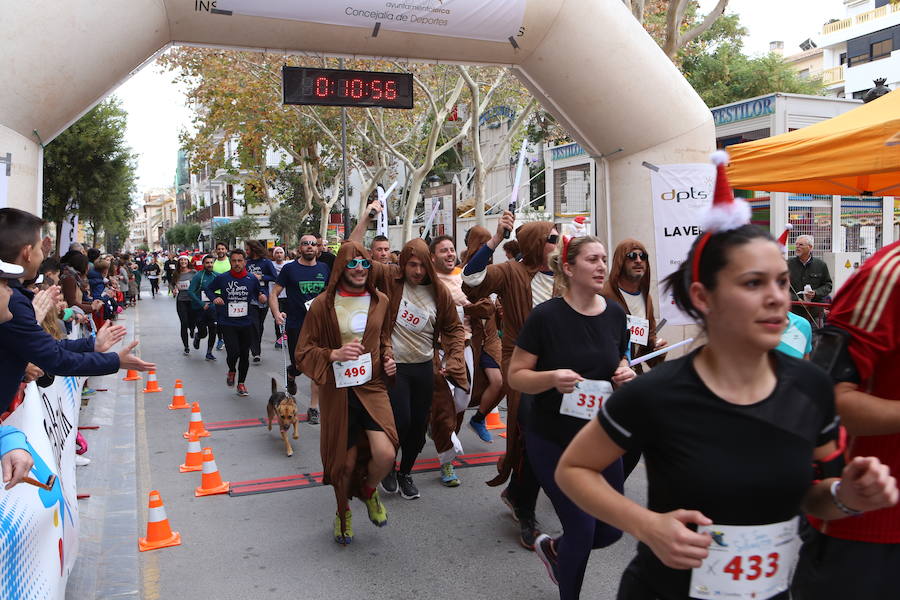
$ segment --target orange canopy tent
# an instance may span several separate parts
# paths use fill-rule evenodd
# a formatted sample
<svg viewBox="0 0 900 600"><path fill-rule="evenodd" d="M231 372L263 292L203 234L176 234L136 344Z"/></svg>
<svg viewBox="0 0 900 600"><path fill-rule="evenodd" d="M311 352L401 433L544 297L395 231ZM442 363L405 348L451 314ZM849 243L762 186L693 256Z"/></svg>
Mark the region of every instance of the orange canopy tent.
<svg viewBox="0 0 900 600"><path fill-rule="evenodd" d="M895 90L871 102L841 115L801 129L776 136L727 147L731 158L727 173L732 188L776 192L855 196L900 196L900 146L885 143L900 130L900 90Z"/></svg>

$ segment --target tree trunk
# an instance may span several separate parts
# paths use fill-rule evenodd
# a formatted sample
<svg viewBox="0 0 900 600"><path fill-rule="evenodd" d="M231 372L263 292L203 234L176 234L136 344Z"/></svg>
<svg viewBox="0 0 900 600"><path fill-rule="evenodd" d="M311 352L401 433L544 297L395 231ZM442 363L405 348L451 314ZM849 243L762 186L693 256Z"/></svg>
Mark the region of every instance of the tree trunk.
<svg viewBox="0 0 900 600"><path fill-rule="evenodd" d="M419 168L414 171L407 186L407 197L405 211L403 233L403 244L416 237L419 237L418 231L413 232L415 214L418 202L421 197L421 188L431 167L427 169ZM424 218L427 219L427 214Z"/></svg>

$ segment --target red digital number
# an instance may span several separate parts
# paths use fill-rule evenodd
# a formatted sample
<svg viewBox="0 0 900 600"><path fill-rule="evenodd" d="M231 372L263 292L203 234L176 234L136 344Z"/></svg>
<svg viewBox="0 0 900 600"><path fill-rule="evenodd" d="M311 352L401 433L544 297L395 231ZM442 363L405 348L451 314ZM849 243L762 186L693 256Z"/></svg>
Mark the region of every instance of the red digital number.
<svg viewBox="0 0 900 600"><path fill-rule="evenodd" d="M382 84L382 80L373 80L370 85L371 91L371 99L377 100L382 99L383 95Z"/></svg>
<svg viewBox="0 0 900 600"><path fill-rule="evenodd" d="M363 376L367 373L366 372L365 366L360 366L359 369L359 373L362 377Z"/></svg>
<svg viewBox="0 0 900 600"><path fill-rule="evenodd" d="M351 374L351 370L349 368L345 370L344 376L348 378L352 376Z"/></svg>
<svg viewBox="0 0 900 600"><path fill-rule="evenodd" d="M586 398L585 394L581 393L580 392L579 397L577 402L577 406L581 407L585 405L586 399Z"/></svg>
<svg viewBox="0 0 900 600"><path fill-rule="evenodd" d="M772 578L778 571L778 562L780 557L777 552L772 552L766 558L768 561L769 570L764 573L761 566L764 560L760 555L754 555L747 557L748 563L748 571L745 577L746 580L751 581L755 580L763 576L766 578ZM744 573L741 556L736 556L723 568L723 572L731 574L734 581L739 580Z"/></svg>
<svg viewBox="0 0 900 600"><path fill-rule="evenodd" d="M587 396L589 399L587 406L588 409L593 409L596 404L596 396L591 394Z"/></svg>
<svg viewBox="0 0 900 600"><path fill-rule="evenodd" d="M396 81L385 81L385 90L384 97L389 100L394 100L398 98L397 86Z"/></svg>
<svg viewBox="0 0 900 600"><path fill-rule="evenodd" d="M325 77L318 77L315 81L315 95L318 97L324 98L328 96L329 80Z"/></svg>
<svg viewBox="0 0 900 600"><path fill-rule="evenodd" d="M364 94L365 85L362 79L351 79L349 86L349 94L352 98L357 99L363 98Z"/></svg>

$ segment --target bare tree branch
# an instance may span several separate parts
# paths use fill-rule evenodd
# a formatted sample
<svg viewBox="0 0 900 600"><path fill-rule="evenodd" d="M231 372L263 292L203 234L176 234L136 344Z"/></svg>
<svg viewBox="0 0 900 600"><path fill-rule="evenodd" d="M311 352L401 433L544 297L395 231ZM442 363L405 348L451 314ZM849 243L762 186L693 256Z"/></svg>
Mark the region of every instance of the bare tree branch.
<svg viewBox="0 0 900 600"><path fill-rule="evenodd" d="M728 4L728 0L719 0L716 6L704 19L700 24L690 30L681 37L679 44L679 49L689 43L708 30L723 13Z"/></svg>

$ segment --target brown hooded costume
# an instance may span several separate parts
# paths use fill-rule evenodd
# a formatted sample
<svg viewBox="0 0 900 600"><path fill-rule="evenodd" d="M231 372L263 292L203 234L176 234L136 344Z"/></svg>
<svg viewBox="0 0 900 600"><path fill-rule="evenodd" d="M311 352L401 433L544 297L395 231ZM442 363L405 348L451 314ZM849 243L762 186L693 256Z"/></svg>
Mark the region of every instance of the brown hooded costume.
<svg viewBox="0 0 900 600"><path fill-rule="evenodd" d="M338 251L328 285L310 306L301 331L294 358L300 370L320 386L320 407L322 419L320 450L324 470L323 483L333 485L337 500L361 495L371 454L365 431L361 431L356 440L348 440L349 428L348 398L345 388L336 388L330 352L342 346L340 329L334 306L337 289L348 261L357 256L370 256L364 247L354 242L345 242ZM396 450L399 444L383 370L383 361L392 356L391 331L393 320L388 318L389 304L387 297L375 289L373 273L369 273L365 287L371 296L365 329L360 341L372 358L372 377L367 383L351 388L367 412L386 434ZM357 446L356 464L348 488L343 490L348 447ZM373 487L379 482L368 482Z"/></svg>
<svg viewBox="0 0 900 600"><path fill-rule="evenodd" d="M517 337L533 306L532 293L532 280L543 262L546 241L554 226L551 222L538 221L525 224L518 229L516 238L519 242L522 258L520 262L512 261L488 265L483 280L476 286L463 286L470 300L475 301L495 293L499 296L503 309L502 357L501 366L505 379ZM507 480L515 465L519 464L522 453L522 444L517 420L520 396L519 392L508 389L507 398L508 410L507 421L508 433L506 454L498 463L499 475L487 484L498 487Z"/></svg>
<svg viewBox="0 0 900 600"><path fill-rule="evenodd" d="M444 367L453 384L467 390L470 386L464 357L465 331L460 321L451 294L437 276L427 244L423 240L416 238L407 243L402 249L399 260L399 266L377 264L373 265L376 286L388 295L391 319L391 334L396 323L396 319L403 293L405 267L411 256L416 256L425 266L427 277L433 284L435 294L436 314L435 332L439 335L439 346L444 352ZM435 353L435 385L431 412L432 436L438 453L445 452L453 447L451 436L456 424L456 413L452 396L446 381L439 373L441 366L439 355Z"/></svg>
<svg viewBox="0 0 900 600"><path fill-rule="evenodd" d="M627 253L636 250L649 254L643 244L636 239L628 238L618 244L614 252L608 275L602 293L605 298L616 302L625 310L626 314L630 314L627 303L619 287L619 281L623 272ZM639 285L640 292L645 304L645 317L649 322L649 331L647 347L631 343L631 358L637 358L653 351L656 343L656 322L654 309L650 291L651 274L649 261L645 261L646 267L645 273ZM650 360L645 363L652 368L664 360L664 355ZM643 372L642 365L636 365L635 370L639 373Z"/></svg>

